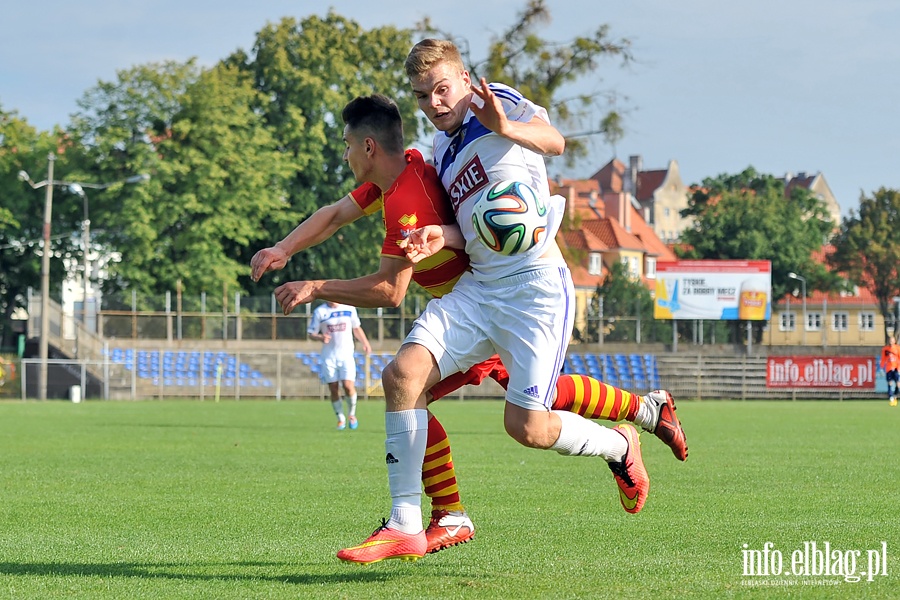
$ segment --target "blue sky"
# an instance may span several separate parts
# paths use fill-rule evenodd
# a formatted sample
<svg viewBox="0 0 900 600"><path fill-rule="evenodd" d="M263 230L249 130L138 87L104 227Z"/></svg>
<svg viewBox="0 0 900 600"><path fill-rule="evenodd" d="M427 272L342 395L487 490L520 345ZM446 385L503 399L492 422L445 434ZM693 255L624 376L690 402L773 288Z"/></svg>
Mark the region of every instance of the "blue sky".
<svg viewBox="0 0 900 600"><path fill-rule="evenodd" d="M764 173L822 172L845 212L858 206L860 192L869 195L879 187L900 188L900 4L894 0L742 0L622 1L595 0L547 0L553 20L540 34L562 42L609 23L614 37L631 37L637 63L626 70L604 63L593 80L581 83L577 91L615 89L628 113L625 138L615 148L620 159L640 153L645 168L661 168L674 158L687 184L723 173L736 173L751 165ZM250 49L258 29L285 16L302 17L326 12L328 6L368 28L389 24L407 28L427 14L443 28L470 40L475 58L481 58L491 33L502 31L525 4L525 0L459 0L433 8L398 0L332 0L328 2L262 0L258 2L163 0L128 3L112 0L17 2L4 8L0 41L0 104L42 129L67 123L79 97L99 81L113 81L117 70L155 61L197 59L209 66L238 48ZM570 169L552 162L550 176L587 177L612 157L613 149L596 140L589 159Z"/></svg>

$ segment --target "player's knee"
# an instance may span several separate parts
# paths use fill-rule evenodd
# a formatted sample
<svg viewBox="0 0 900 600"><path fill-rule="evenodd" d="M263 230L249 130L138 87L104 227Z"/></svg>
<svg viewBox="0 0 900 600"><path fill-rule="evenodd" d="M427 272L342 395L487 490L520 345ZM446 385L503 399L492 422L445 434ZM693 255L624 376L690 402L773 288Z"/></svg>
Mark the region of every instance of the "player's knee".
<svg viewBox="0 0 900 600"><path fill-rule="evenodd" d="M505 429L510 436L523 446L539 449L546 449L552 446L556 438L550 435L547 420L543 414L526 414L533 411L526 411L525 416L515 411L507 411L504 420Z"/></svg>
<svg viewBox="0 0 900 600"><path fill-rule="evenodd" d="M385 366L382 372L382 384L386 394L390 394L395 393L398 389L402 389L403 383L407 378L405 373L395 360Z"/></svg>
<svg viewBox="0 0 900 600"><path fill-rule="evenodd" d="M389 410L405 410L412 407L423 390L423 385L421 381L421 376L417 375L415 370L403 362L393 361L384 368L382 375L382 383L385 394L386 403Z"/></svg>

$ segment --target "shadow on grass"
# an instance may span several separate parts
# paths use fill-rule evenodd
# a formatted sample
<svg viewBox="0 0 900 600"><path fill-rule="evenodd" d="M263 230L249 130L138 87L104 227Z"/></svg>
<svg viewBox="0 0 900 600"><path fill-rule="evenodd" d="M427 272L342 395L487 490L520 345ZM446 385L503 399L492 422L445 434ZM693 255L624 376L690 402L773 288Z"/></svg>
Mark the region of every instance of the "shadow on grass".
<svg viewBox="0 0 900 600"><path fill-rule="evenodd" d="M298 585L318 585L340 583L368 583L388 581L402 574L394 571L370 570L379 566L362 567L352 564L336 564L332 573L310 574L299 573L304 565L287 563L243 562L221 563L116 563L112 564L92 563L11 563L0 563L0 575L65 577L80 576L164 579L198 581L267 581ZM329 568L317 563L313 568L318 569ZM268 573L256 573L253 569L265 569ZM223 570L247 571L226 573L218 572ZM283 571L283 574L272 574L273 570Z"/></svg>

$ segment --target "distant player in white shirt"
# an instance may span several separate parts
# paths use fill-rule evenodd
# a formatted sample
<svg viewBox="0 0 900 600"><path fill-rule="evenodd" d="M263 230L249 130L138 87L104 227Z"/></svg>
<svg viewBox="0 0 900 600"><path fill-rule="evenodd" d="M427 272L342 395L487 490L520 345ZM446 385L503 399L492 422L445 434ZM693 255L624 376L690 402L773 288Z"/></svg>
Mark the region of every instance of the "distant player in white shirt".
<svg viewBox="0 0 900 600"><path fill-rule="evenodd" d="M554 239L562 219L564 199L550 196L544 157L562 154L566 142L550 123L546 111L504 84L473 83L455 45L448 41L426 39L416 45L406 59L406 71L420 109L438 130L434 140L434 164L452 203L459 226L431 225L410 233L404 244L413 262L429 257L444 247L466 249L472 271L463 275L447 295L430 301L395 357L382 374L385 397L386 460L392 503L390 519L360 545L339 551L338 559L366 564L386 559L415 559L424 555L427 546L421 515L421 474L426 446L427 416L425 391L446 376L498 354L509 372L504 419L507 434L523 445L571 456L599 456L608 464L617 483L623 508L632 514L641 510L650 486L643 464L637 431L628 423L609 429L572 412L551 409L556 380L569 343L574 315L574 291L570 272ZM551 209L545 239L526 253L508 256L493 252L478 240L472 224L472 206L491 183L512 179L530 185Z"/></svg>
<svg viewBox="0 0 900 600"><path fill-rule="evenodd" d="M349 425L349 429L355 429L359 426L355 413L357 401L357 393L355 388L356 368L354 356L354 336L362 345L363 351L368 355L372 350L363 330L355 307L328 301L316 308L308 328L309 338L323 342L320 364L320 375L322 382L329 386L331 401L338 420L337 429L342 430ZM341 396L342 386L347 406L347 415L344 414Z"/></svg>

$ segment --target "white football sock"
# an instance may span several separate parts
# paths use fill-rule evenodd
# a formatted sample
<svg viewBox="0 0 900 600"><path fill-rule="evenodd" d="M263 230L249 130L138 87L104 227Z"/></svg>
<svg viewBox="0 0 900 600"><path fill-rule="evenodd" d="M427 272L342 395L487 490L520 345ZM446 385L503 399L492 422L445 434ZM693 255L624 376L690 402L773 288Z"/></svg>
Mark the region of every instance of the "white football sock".
<svg viewBox="0 0 900 600"><path fill-rule="evenodd" d="M651 407L650 405L653 401L648 398L648 396L642 396L640 399L640 404L636 415L633 422L637 425L652 432L658 412L653 410L657 406Z"/></svg>
<svg viewBox="0 0 900 600"><path fill-rule="evenodd" d="M342 403L340 399L332 401L333 411L334 409L335 414L341 422L346 419L342 411Z"/></svg>
<svg viewBox="0 0 900 600"><path fill-rule="evenodd" d="M347 414L350 416L355 416L355 414L357 403L357 394L355 393L351 396L346 397L347 407L348 407Z"/></svg>
<svg viewBox="0 0 900 600"><path fill-rule="evenodd" d="M577 414L566 411L551 411L560 417L561 423L560 435L556 442L549 448L563 455L576 456L601 456L608 462L620 461L627 451L627 442L624 436L611 429L602 426Z"/></svg>
<svg viewBox="0 0 900 600"><path fill-rule="evenodd" d="M421 476L427 442L428 414L423 408L385 413L386 447L386 459L393 510L386 526L411 534L423 531L421 508L422 484Z"/></svg>

